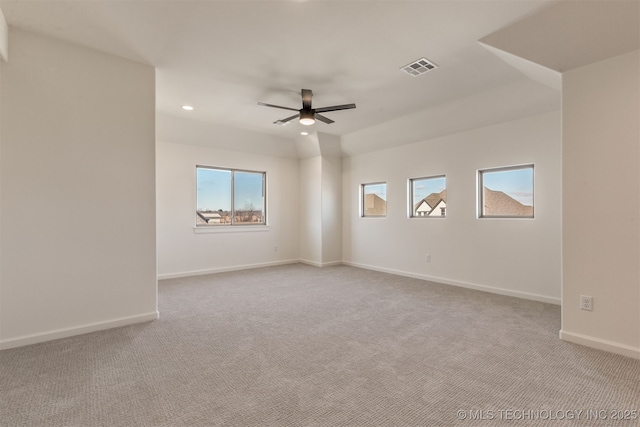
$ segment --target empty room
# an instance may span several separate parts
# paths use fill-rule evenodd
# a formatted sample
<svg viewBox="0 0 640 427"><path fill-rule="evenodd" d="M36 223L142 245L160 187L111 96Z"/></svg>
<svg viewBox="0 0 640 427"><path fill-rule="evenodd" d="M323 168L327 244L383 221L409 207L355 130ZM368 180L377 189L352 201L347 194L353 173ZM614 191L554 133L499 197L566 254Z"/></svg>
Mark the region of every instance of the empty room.
<svg viewBox="0 0 640 427"><path fill-rule="evenodd" d="M640 426L640 0L418 0L414 1L232 0L0 0L0 426Z"/></svg>

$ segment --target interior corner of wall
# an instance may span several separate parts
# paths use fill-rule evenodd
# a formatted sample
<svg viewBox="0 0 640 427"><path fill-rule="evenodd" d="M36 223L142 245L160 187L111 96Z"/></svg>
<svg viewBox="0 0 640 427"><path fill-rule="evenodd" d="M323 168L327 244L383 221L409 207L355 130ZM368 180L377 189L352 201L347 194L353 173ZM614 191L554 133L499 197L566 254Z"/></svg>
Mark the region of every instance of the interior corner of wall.
<svg viewBox="0 0 640 427"><path fill-rule="evenodd" d="M318 143L321 155L325 157L342 157L342 149L341 138L336 135L327 134L322 132L317 132L318 139Z"/></svg>
<svg viewBox="0 0 640 427"><path fill-rule="evenodd" d="M531 61L527 59L495 47L480 40L478 43L486 49L491 52L506 63L522 73L529 78L555 90L560 91L562 87L562 73Z"/></svg>
<svg viewBox="0 0 640 427"><path fill-rule="evenodd" d="M0 8L0 58L5 61L8 61L8 37L9 39L8 30L8 25L3 14L2 10Z"/></svg>
<svg viewBox="0 0 640 427"><path fill-rule="evenodd" d="M318 140L317 135L312 134L303 138L298 138L295 140L295 144L299 160L307 158L320 156L321 154Z"/></svg>

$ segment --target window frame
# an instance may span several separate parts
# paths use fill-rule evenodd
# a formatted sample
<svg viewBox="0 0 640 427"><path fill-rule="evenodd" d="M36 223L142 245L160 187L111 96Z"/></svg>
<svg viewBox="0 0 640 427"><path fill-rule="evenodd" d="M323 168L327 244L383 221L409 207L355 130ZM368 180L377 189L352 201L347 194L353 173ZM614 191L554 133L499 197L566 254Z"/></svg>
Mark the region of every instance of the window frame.
<svg viewBox="0 0 640 427"><path fill-rule="evenodd" d="M385 192L387 188L387 181L379 181L375 182L371 182L365 183L360 184L360 218L386 218L388 210L388 202L385 198L385 215L366 215L365 201L365 197L367 193L365 193L365 187L369 186L380 185L385 185Z"/></svg>
<svg viewBox="0 0 640 427"><path fill-rule="evenodd" d="M258 171L246 169L222 167L197 164L195 170L195 185L196 217L198 212L198 169L206 169L230 172L231 176L230 185L230 222L222 224L211 223L203 224L199 224L196 222L194 227L197 229L220 229L232 227L234 228L241 227L264 227L268 225L267 204L267 171ZM235 207L235 172L258 174L262 176L262 183L261 187L262 195L262 222L236 222L235 217L236 208Z"/></svg>
<svg viewBox="0 0 640 427"><path fill-rule="evenodd" d="M420 181L434 179L444 179L444 190L447 191L447 185L446 174L439 174L441 175L425 176L426 177L409 178L408 183L408 198L409 202L408 209L408 215L409 219L418 218L418 219L427 218L437 218L446 219L446 210L444 215L438 215L434 216L428 215L424 216L420 215L415 215L414 202L414 181Z"/></svg>
<svg viewBox="0 0 640 427"><path fill-rule="evenodd" d="M535 163L528 163L526 164L522 164L498 167L479 169L477 171L477 219L535 219ZM484 215L484 179L483 175L487 173L504 172L531 169L531 174L532 208L532 215ZM502 190L493 190L497 192Z"/></svg>

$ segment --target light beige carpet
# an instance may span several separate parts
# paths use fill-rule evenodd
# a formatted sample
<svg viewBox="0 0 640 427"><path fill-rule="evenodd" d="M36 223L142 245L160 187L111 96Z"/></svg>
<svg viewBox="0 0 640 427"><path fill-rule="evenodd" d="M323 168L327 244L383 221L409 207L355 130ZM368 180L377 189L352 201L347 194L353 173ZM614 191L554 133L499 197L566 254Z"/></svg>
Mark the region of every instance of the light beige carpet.
<svg viewBox="0 0 640 427"><path fill-rule="evenodd" d="M348 267L317 268L303 265L284 266L163 281L159 282L160 320L1 352L0 422L1 426L454 426L639 426L640 420L612 421L612 410L640 411L640 361L560 341L560 310L558 306L495 295Z"/></svg>

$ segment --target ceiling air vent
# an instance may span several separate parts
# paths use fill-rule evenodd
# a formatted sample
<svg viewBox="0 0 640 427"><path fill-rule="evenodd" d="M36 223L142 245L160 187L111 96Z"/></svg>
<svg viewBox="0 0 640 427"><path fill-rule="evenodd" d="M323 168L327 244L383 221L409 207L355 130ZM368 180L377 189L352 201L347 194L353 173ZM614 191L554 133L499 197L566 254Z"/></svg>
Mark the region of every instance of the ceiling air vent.
<svg viewBox="0 0 640 427"><path fill-rule="evenodd" d="M424 58L415 61L401 68L401 70L414 77L418 76L434 69L438 67L437 65Z"/></svg>

